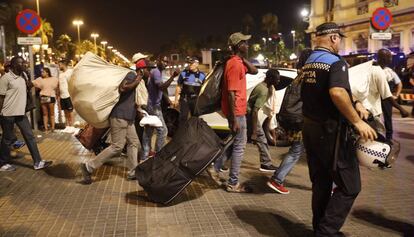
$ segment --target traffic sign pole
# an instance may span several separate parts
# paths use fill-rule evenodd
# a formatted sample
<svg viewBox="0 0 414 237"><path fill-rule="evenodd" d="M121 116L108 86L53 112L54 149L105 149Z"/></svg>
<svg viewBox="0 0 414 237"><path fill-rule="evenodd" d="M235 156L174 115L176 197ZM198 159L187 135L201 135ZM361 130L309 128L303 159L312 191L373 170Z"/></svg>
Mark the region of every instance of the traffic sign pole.
<svg viewBox="0 0 414 237"><path fill-rule="evenodd" d="M19 30L23 33L30 35L36 33L41 27L41 20L39 15L35 11L28 9L19 12L16 18L16 25ZM18 37L18 45L28 45L29 49L30 76L30 80L34 81L34 70L33 49L33 44L40 44L40 49L42 44L41 38L35 37ZM31 112L31 117L32 127L36 130L38 129L36 111L40 108L37 108L37 103L34 102L35 110ZM30 92L35 99L35 91L33 87Z"/></svg>

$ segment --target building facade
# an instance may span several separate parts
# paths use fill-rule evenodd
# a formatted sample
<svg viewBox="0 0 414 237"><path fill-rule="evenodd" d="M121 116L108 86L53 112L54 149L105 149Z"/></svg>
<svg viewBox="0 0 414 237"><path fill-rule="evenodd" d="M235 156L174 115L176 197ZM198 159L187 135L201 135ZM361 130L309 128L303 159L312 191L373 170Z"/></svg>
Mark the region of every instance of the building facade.
<svg viewBox="0 0 414 237"><path fill-rule="evenodd" d="M388 48L395 52L401 52L408 54L414 51L414 0L311 0L311 14L309 20L309 25L308 32L312 33L319 24L330 21L336 22L348 37L343 40L343 49L339 54L346 55L356 53L372 53L381 48ZM370 20L373 13L378 7L385 7L389 9L393 16L393 20L389 30L392 34L392 40L373 40L369 37L372 31Z"/></svg>

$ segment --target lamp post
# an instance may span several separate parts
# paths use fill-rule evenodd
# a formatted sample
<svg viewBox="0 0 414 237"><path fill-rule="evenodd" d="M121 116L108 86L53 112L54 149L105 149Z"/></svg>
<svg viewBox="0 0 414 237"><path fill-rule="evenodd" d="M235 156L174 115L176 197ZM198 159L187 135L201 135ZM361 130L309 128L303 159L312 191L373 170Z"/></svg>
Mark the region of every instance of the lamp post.
<svg viewBox="0 0 414 237"><path fill-rule="evenodd" d="M293 30L291 31L293 42L293 52L295 52L295 30Z"/></svg>
<svg viewBox="0 0 414 237"><path fill-rule="evenodd" d="M109 43L106 41L101 41L100 43L103 47L104 51L102 57L103 55L106 59L107 58L106 49L106 45Z"/></svg>
<svg viewBox="0 0 414 237"><path fill-rule="evenodd" d="M40 7L39 0L36 0L37 13L40 17Z"/></svg>
<svg viewBox="0 0 414 237"><path fill-rule="evenodd" d="M96 38L100 37L98 36L100 35L96 33L92 33L91 36L94 40L94 49L96 54L97 52Z"/></svg>
<svg viewBox="0 0 414 237"><path fill-rule="evenodd" d="M82 20L74 20L73 22L73 26L74 24L77 28L78 38L78 42L80 45L80 26L84 24Z"/></svg>

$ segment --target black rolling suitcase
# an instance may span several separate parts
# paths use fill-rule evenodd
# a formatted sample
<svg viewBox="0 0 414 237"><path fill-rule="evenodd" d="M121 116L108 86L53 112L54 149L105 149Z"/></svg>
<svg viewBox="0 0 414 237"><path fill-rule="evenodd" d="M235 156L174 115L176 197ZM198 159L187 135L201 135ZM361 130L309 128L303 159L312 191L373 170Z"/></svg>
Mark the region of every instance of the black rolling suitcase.
<svg viewBox="0 0 414 237"><path fill-rule="evenodd" d="M154 158L151 158L140 164L136 169L137 180L147 193L150 200L160 203L167 204L180 194L192 181L198 175L203 171L223 153L230 145L232 141L231 137L227 138L226 141L222 141L208 125L204 120L192 116L184 125L179 127L171 141L156 154Z"/></svg>

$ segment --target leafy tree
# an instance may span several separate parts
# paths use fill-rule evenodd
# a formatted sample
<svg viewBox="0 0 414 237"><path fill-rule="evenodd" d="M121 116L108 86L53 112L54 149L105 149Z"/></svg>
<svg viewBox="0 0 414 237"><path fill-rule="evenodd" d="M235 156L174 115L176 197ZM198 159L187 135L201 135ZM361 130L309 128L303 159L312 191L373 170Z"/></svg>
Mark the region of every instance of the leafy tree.
<svg viewBox="0 0 414 237"><path fill-rule="evenodd" d="M255 23L254 19L253 18L250 14L247 14L243 17L242 22L242 31L244 34L248 34L250 33L252 28L254 27Z"/></svg>
<svg viewBox="0 0 414 237"><path fill-rule="evenodd" d="M272 33L276 33L278 29L278 17L275 15L271 13L268 13L262 16L262 30L264 30L269 38Z"/></svg>
<svg viewBox="0 0 414 237"><path fill-rule="evenodd" d="M77 47L77 51L76 51L78 55L84 54L89 51L94 52L94 45L91 41L87 40L85 40L80 43L82 44L78 44Z"/></svg>
<svg viewBox="0 0 414 237"><path fill-rule="evenodd" d="M5 0L7 1L1 1L0 4L0 25L4 26L5 30L6 52L12 54L16 53L19 49L17 43L17 36L20 36L21 34L17 29L15 21L15 19L19 11L23 10L22 4L16 3L14 1L10 0Z"/></svg>

